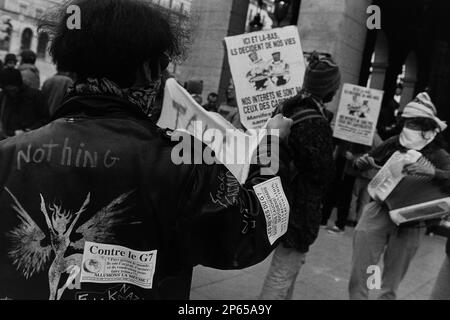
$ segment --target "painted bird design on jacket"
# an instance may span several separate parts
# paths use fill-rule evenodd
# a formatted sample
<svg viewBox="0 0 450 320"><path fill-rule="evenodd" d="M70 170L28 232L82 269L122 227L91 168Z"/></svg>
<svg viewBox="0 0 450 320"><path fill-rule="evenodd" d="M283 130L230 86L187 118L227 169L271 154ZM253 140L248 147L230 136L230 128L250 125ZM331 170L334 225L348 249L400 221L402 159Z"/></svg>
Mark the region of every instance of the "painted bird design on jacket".
<svg viewBox="0 0 450 320"><path fill-rule="evenodd" d="M13 261L14 266L28 279L34 275L43 271L47 267L53 252L54 257L48 270L50 295L49 300L59 300L66 289L80 289L80 275L82 259L82 253L65 256L69 248L82 252L86 241L106 243L113 243L115 239L114 228L119 225L132 222L121 214L127 211L132 207L123 205L134 191L122 194L95 214L86 222L74 231L81 239L75 242L71 241L73 230L81 215L86 211L91 199L89 192L80 208L75 214L68 210L64 210L61 205L52 204L47 205L42 194L40 194L41 205L40 210L44 216L48 230L49 238L30 216L11 191L5 187L5 189L15 202L12 206L21 222L18 227L7 234L12 244L11 248L8 254ZM69 274L67 281L62 287L58 288L61 277L65 272ZM49 243L47 246L42 244Z"/></svg>

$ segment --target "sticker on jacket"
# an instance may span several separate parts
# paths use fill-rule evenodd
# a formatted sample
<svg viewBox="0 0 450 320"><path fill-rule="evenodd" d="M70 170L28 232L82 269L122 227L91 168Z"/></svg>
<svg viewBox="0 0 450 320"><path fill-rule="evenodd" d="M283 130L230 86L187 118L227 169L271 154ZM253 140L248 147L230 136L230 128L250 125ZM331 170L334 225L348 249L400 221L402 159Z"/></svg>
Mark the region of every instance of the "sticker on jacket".
<svg viewBox="0 0 450 320"><path fill-rule="evenodd" d="M282 187L281 181L279 177L274 178L253 187L253 188L260 202L262 208L264 212L267 226L267 234L271 245L287 232L290 207L286 196Z"/></svg>
<svg viewBox="0 0 450 320"><path fill-rule="evenodd" d="M86 241L83 254L81 276L80 283L126 283L135 285L145 289L151 289L152 287L157 255L157 250L151 251L138 251L116 245L112 245L89 242Z"/></svg>

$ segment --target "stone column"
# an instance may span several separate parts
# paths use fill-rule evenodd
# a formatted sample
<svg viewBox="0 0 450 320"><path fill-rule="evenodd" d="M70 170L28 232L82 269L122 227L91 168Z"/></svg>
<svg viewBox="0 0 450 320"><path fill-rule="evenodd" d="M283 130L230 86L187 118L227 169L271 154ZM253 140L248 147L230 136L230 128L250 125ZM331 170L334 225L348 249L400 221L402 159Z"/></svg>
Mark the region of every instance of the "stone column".
<svg viewBox="0 0 450 320"><path fill-rule="evenodd" d="M358 84L360 71L367 32L366 22L369 15L366 13L367 7L371 4L372 0L349 0L345 1L327 0L302 0L299 15L298 24L303 50L307 52L316 50L317 51L332 54L334 58L341 68L343 78L343 82ZM331 111L335 111L339 99L335 98L329 107Z"/></svg>
<svg viewBox="0 0 450 320"><path fill-rule="evenodd" d="M383 62L374 62L372 65L372 71L370 81L370 88L376 89L383 90L386 75L386 71L388 66L388 64Z"/></svg>
<svg viewBox="0 0 450 320"><path fill-rule="evenodd" d="M221 0L193 0L191 10L191 19L194 28L192 36L193 41L188 53L188 59L179 66L176 76L182 82L189 80L204 80L203 98L205 99L209 92L214 92L220 93L222 102L230 77L230 73L226 55L225 45L223 39L227 36L241 34L245 32L245 25L249 3L249 0L229 0L225 1Z"/></svg>
<svg viewBox="0 0 450 320"><path fill-rule="evenodd" d="M416 91L416 86L418 78L417 77L417 58L414 52L411 52L405 62L405 77L403 81L403 89L400 102L400 106L404 106L408 103L414 99Z"/></svg>
<svg viewBox="0 0 450 320"><path fill-rule="evenodd" d="M389 49L387 39L384 33L379 29L377 36L374 52L374 59L372 65L372 71L370 79L370 88L382 90L384 89L384 87L386 76L386 71L389 65Z"/></svg>

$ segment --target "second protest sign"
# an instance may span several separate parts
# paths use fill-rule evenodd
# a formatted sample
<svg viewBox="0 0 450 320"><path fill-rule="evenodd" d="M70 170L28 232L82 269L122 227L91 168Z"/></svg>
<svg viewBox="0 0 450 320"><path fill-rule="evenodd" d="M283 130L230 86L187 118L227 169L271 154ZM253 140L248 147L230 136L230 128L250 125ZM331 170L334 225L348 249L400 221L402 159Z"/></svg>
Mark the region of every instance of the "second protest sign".
<svg viewBox="0 0 450 320"><path fill-rule="evenodd" d="M271 30L244 34L225 38L229 62L236 91L236 97L242 124L248 129L254 129L263 127L272 114L278 104L296 95L302 87L305 70L305 63L298 30L295 25Z"/></svg>

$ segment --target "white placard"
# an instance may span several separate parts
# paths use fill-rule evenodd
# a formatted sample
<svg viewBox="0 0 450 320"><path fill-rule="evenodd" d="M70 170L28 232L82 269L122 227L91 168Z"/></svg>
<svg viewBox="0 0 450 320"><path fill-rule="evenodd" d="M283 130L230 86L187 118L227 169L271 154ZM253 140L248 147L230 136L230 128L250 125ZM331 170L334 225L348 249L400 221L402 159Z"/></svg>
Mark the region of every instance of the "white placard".
<svg viewBox="0 0 450 320"><path fill-rule="evenodd" d="M217 159L228 168L241 184L245 183L250 168L251 158L259 143L264 137L263 132L252 131L251 134L247 134L237 129L230 123L217 113L209 112L199 105L184 88L179 85L174 78L166 81L164 101L162 112L159 120L157 124L160 128L185 131L206 144L214 151ZM212 143L211 137L207 138L207 130L216 130L217 136Z"/></svg>
<svg viewBox="0 0 450 320"><path fill-rule="evenodd" d="M156 265L157 251L138 251L116 245L112 245L89 242L85 242L82 264L81 276L80 283L126 283L135 285L147 289L151 289Z"/></svg>
<svg viewBox="0 0 450 320"><path fill-rule="evenodd" d="M259 200L265 215L267 227L267 234L271 245L275 244L275 241L286 233L288 226L290 208L279 177L274 178L253 187L253 188Z"/></svg>
<svg viewBox="0 0 450 320"><path fill-rule="evenodd" d="M334 137L347 141L368 146L372 146L379 116L383 97L383 91L379 90L362 87L350 84L344 84L336 118L335 117Z"/></svg>
<svg viewBox="0 0 450 320"><path fill-rule="evenodd" d="M229 63L235 87L241 122L247 129L263 127L266 122L271 116L276 106L283 101L294 96L300 91L303 81L305 70L305 63L297 27L292 26L265 31L249 33L225 38Z"/></svg>

